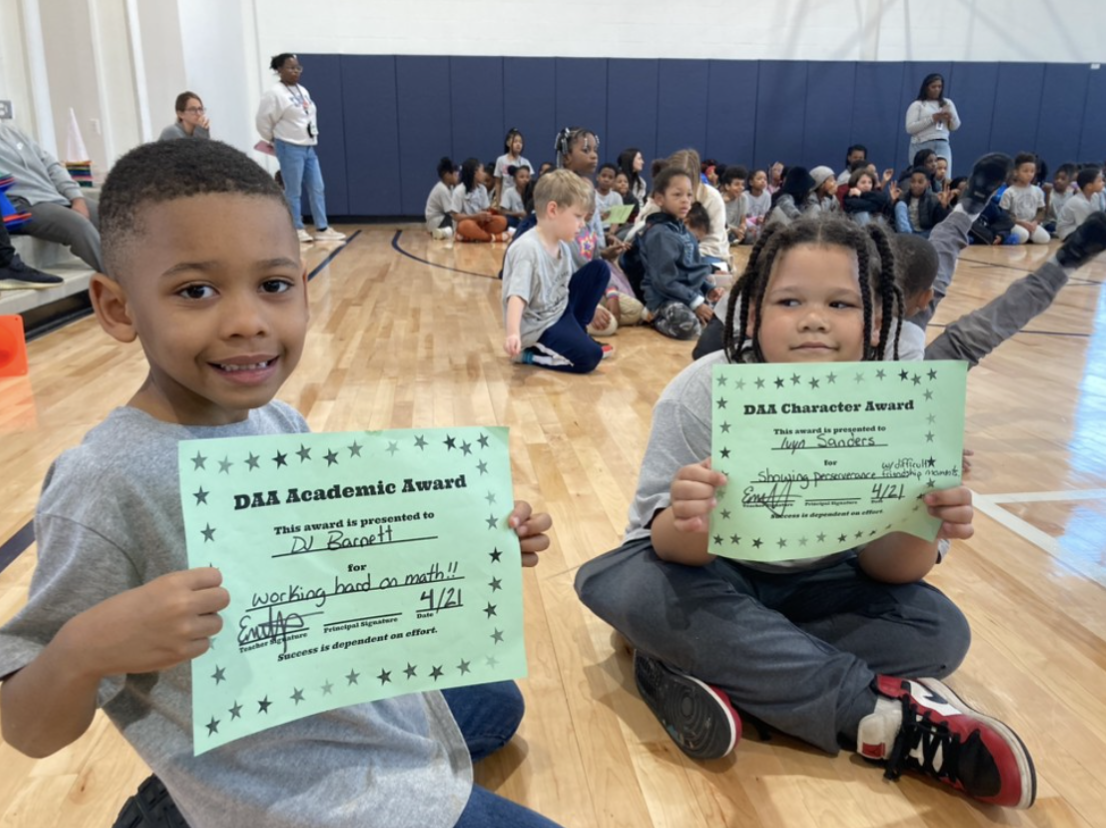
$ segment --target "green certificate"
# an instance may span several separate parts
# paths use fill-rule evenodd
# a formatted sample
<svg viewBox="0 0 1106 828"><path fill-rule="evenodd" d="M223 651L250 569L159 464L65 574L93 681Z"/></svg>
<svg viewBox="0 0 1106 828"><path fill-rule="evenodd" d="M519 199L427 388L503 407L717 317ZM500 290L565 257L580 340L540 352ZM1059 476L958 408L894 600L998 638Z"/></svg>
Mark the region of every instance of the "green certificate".
<svg viewBox="0 0 1106 828"><path fill-rule="evenodd" d="M607 221L611 224L623 224L629 219L634 209L634 205L628 205L624 204L612 207L608 212Z"/></svg>
<svg viewBox="0 0 1106 828"><path fill-rule="evenodd" d="M181 442L179 453L182 500L190 566L218 566L230 596L222 630L207 653L192 662L194 747L197 755L227 742L285 722L340 707L416 692L502 680L525 676L519 541L506 522L513 508L507 428L458 428L270 436Z"/></svg>
<svg viewBox="0 0 1106 828"><path fill-rule="evenodd" d="M895 530L933 541L941 522L930 516L921 498L930 491L959 486L961 479L967 365L962 361L722 365L713 367L712 467L728 476L728 484L718 491L718 504L711 513L710 553L749 561L776 562L823 556L856 547Z"/></svg>

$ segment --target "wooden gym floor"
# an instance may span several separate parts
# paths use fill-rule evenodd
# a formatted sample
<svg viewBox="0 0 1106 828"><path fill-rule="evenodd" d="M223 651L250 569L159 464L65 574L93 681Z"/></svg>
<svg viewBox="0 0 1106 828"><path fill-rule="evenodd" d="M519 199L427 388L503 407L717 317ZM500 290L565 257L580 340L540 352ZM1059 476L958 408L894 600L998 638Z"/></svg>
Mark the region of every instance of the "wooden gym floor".
<svg viewBox="0 0 1106 828"><path fill-rule="evenodd" d="M1106 518L1106 256L1081 270L1049 310L970 373L966 444L977 452L968 482L977 494L976 536L958 544L931 579L964 609L974 629L973 650L950 682L960 694L1014 726L1030 747L1039 772L1039 797L1032 811L1018 813L980 806L916 777L888 784L877 770L847 753L832 758L782 735L761 743L750 728L731 758L698 765L681 755L635 693L629 657L611 642L610 630L578 603L571 583L580 564L618 544L648 433L652 405L668 381L688 362L691 347L639 328L615 336L616 354L589 377L567 376L511 365L503 354L498 271L503 245L446 246L414 227L366 227L343 248L318 246L305 252L309 269L336 253L311 284L312 325L304 360L280 396L301 410L315 431L490 424L511 426L516 492L554 515L554 546L524 579L530 676L522 683L528 714L514 743L478 768L479 781L567 826L686 828L690 826L1072 826L1106 826ZM31 520L41 482L51 460L130 396L145 374L140 349L115 344L90 317L29 343L30 376L0 381L0 545ZM64 752L35 763L0 743L0 826L106 826L148 771L101 716L88 734ZM967 249L936 323L946 322L988 300L1048 256L1048 248ZM35 560L32 545L0 573L0 623L23 604Z"/></svg>

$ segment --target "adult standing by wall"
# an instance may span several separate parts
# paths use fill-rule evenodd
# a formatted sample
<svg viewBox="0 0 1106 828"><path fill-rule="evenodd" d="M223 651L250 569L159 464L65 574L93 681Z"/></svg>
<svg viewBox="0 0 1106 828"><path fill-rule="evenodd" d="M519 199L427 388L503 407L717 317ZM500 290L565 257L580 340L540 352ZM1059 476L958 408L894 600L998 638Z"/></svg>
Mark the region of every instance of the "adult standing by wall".
<svg viewBox="0 0 1106 828"><path fill-rule="evenodd" d="M210 138L210 120L206 115L206 111L202 101L197 94L186 91L177 96L175 105L176 121L162 130L158 140L188 139L186 138L205 139Z"/></svg>
<svg viewBox="0 0 1106 828"><path fill-rule="evenodd" d="M944 97L944 77L936 72L926 76L922 83L917 99L911 103L906 112L905 123L910 139L908 158L913 159L918 151L931 148L937 156L947 159L950 175L954 168L949 136L962 125L953 100Z"/></svg>
<svg viewBox="0 0 1106 828"><path fill-rule="evenodd" d="M325 204L323 178L315 148L318 142L317 110L307 90L299 84L302 67L296 55L282 52L271 59L270 68L279 76L279 82L262 96L256 118L256 126L263 140L273 145L279 163L286 198L291 210L300 242L325 241L341 241L346 235L329 227ZM301 193L306 184L315 231L314 239L304 229L301 204Z"/></svg>

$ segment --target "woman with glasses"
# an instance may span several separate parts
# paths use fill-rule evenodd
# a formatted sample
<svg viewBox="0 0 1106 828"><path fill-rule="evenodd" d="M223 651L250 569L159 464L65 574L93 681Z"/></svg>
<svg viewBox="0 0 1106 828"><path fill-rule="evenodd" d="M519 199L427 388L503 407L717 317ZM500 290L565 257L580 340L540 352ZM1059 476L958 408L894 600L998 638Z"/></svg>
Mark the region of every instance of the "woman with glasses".
<svg viewBox="0 0 1106 828"><path fill-rule="evenodd" d="M306 88L299 84L302 67L296 55L282 52L271 59L270 66L280 80L262 96L256 118L256 126L264 142L271 144L279 164L285 192L301 244L316 241L342 241L346 235L329 227L325 205L324 184L316 149L319 133L316 106ZM314 238L304 229L301 199L304 189L308 197L315 231Z"/></svg>
<svg viewBox="0 0 1106 828"><path fill-rule="evenodd" d="M160 135L159 140L170 140L186 138L206 139L210 137L210 120L206 115L202 100L194 93L186 91L177 96L175 107L177 118L176 122L164 128Z"/></svg>

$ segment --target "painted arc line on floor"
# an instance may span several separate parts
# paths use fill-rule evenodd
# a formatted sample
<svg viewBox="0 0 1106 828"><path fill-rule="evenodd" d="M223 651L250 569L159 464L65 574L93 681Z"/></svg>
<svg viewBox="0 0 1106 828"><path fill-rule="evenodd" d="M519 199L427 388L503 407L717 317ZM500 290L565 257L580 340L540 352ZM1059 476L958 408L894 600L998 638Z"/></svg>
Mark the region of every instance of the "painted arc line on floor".
<svg viewBox="0 0 1106 828"><path fill-rule="evenodd" d="M349 244L361 234L362 230L357 230L344 241L338 248L334 250L315 267L308 275L308 281L310 281L335 258L349 246Z"/></svg>
<svg viewBox="0 0 1106 828"><path fill-rule="evenodd" d="M392 247L400 254L420 263L433 267L447 270L468 275L472 275L492 279L497 279L497 275L492 275L464 270L446 265L431 262L416 255L402 248L398 242L404 230L397 230L392 240Z"/></svg>

